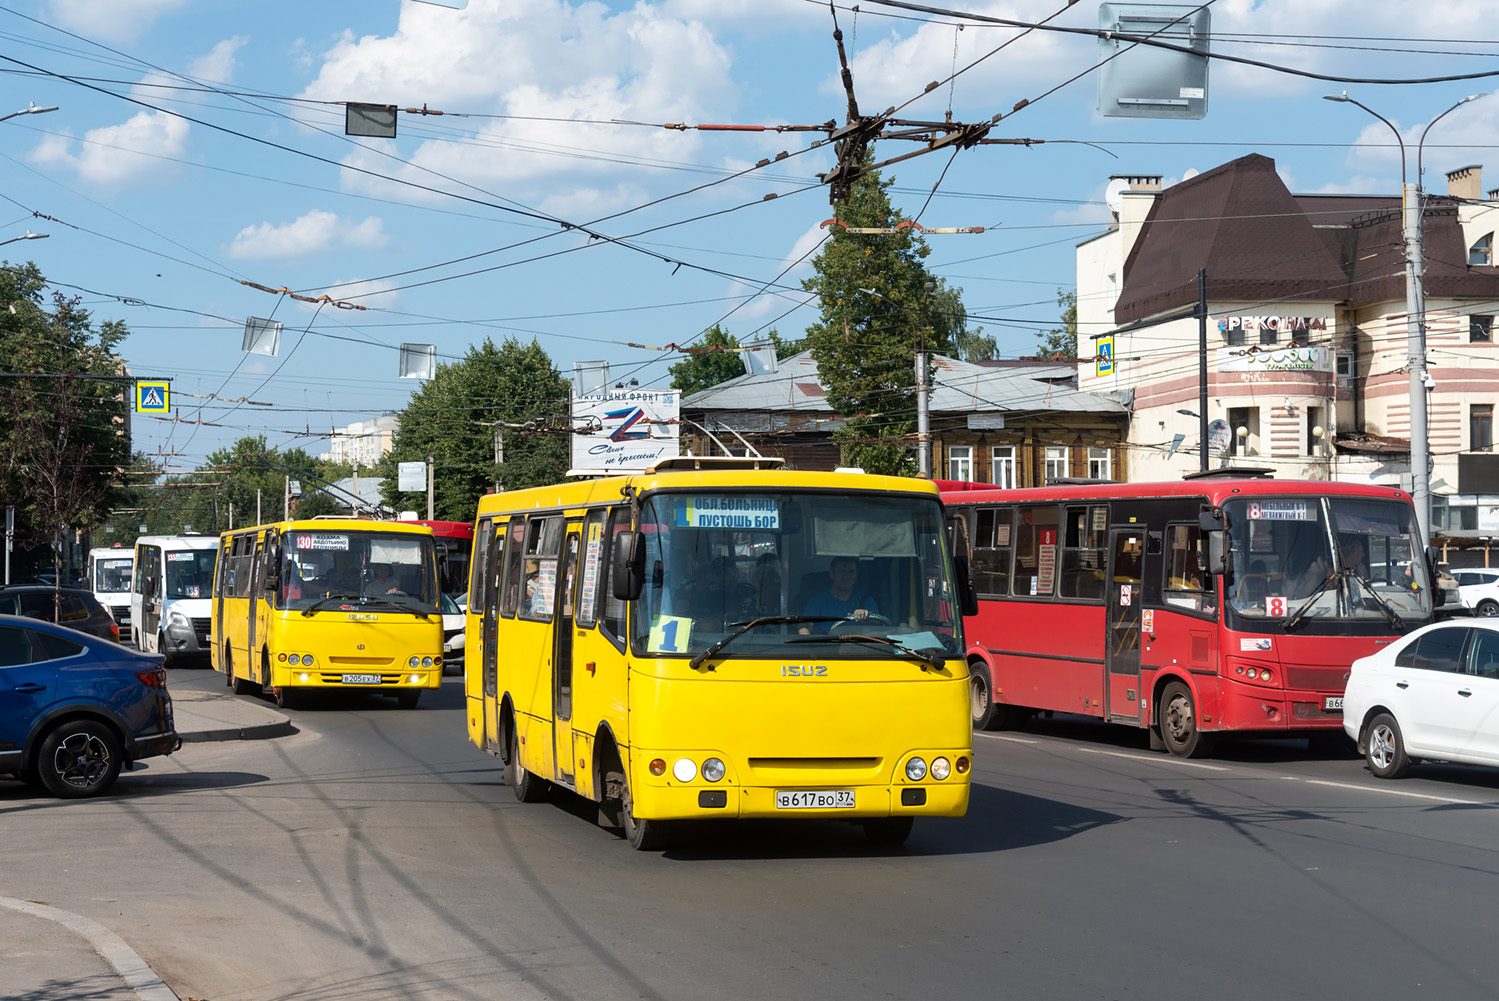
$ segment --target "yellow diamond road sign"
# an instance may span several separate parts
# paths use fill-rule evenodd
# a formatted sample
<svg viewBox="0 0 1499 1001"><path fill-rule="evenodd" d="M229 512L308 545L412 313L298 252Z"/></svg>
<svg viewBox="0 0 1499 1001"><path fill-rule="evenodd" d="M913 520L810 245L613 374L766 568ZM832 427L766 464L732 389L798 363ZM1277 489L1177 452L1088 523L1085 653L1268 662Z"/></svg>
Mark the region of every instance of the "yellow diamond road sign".
<svg viewBox="0 0 1499 1001"><path fill-rule="evenodd" d="M135 411L139 413L170 414L170 384L164 381L136 381Z"/></svg>

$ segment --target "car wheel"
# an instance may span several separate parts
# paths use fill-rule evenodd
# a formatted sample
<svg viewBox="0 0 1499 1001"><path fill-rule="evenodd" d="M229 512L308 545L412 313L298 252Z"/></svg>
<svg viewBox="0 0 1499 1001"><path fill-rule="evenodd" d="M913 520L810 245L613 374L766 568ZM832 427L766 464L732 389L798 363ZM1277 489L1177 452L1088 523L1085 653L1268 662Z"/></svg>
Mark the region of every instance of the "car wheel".
<svg viewBox="0 0 1499 1001"><path fill-rule="evenodd" d="M82 798L98 795L110 788L118 776L122 763L122 751L118 740L107 726L94 720L74 720L63 723L51 731L41 743L35 767L42 784L59 798Z"/></svg>
<svg viewBox="0 0 1499 1001"><path fill-rule="evenodd" d="M1164 688L1158 704L1158 722L1161 735L1167 749L1173 756L1189 758L1205 754L1207 742L1198 727L1195 706L1190 690L1182 682L1171 682Z"/></svg>
<svg viewBox="0 0 1499 1001"><path fill-rule="evenodd" d="M912 832L914 817L898 817L878 818L864 821L862 825L868 842L872 845L880 847L895 847L904 843Z"/></svg>
<svg viewBox="0 0 1499 1001"><path fill-rule="evenodd" d="M408 690L399 692L396 697L398 705L401 709L406 710L414 709L418 706L421 694L421 690Z"/></svg>
<svg viewBox="0 0 1499 1001"><path fill-rule="evenodd" d="M520 764L518 754L518 739L513 722L510 729L506 770L506 778L514 791L517 800L527 803L533 803L546 800L548 791L548 783L529 771Z"/></svg>
<svg viewBox="0 0 1499 1001"><path fill-rule="evenodd" d="M1499 602L1492 600L1485 600L1480 602L1475 611L1475 615L1480 616L1492 616L1499 615Z"/></svg>
<svg viewBox="0 0 1499 1001"><path fill-rule="evenodd" d="M1379 778L1394 779L1402 777L1408 773L1412 763L1404 747L1403 735L1396 720L1390 714L1381 714L1371 721L1365 733L1365 757L1371 772Z"/></svg>

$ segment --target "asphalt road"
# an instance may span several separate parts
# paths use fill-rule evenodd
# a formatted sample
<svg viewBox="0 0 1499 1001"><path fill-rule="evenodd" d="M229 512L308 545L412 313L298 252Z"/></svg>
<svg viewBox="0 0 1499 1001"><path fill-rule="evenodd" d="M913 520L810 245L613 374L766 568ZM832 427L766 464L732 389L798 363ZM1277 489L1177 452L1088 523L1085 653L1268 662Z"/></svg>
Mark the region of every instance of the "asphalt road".
<svg viewBox="0 0 1499 1001"><path fill-rule="evenodd" d="M819 998L1229 999L1386 997L1493 998L1499 979L1491 906L1498 893L1499 771L1424 765L1402 783L1376 781L1353 756L1313 758L1296 742L1228 743L1214 760L1183 762L1146 750L1140 733L1072 720L1040 721L1023 733L978 736L972 810L964 820L920 822L903 850L872 850L855 827L819 822L706 827L668 854L634 853L576 800L520 805L503 783L498 763L466 743L458 678L410 712L365 693L291 712L299 733L274 740L195 744L124 776L108 798L64 804L0 781L0 896L39 900L99 920L125 938L182 998L694 999ZM211 672L172 670L172 687L222 684Z"/></svg>

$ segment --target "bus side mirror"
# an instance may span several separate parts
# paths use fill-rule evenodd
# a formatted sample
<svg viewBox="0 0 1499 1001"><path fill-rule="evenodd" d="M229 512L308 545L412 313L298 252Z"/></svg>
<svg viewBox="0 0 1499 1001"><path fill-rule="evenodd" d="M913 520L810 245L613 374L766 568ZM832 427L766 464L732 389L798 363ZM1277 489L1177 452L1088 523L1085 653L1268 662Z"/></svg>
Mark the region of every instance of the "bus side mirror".
<svg viewBox="0 0 1499 1001"><path fill-rule="evenodd" d="M961 611L964 616L972 616L977 615L979 609L977 596L971 575L969 559L964 555L957 555L955 559Z"/></svg>
<svg viewBox="0 0 1499 1001"><path fill-rule="evenodd" d="M154 593L155 587L155 578L147 576L142 580L142 594L148 598Z"/></svg>
<svg viewBox="0 0 1499 1001"><path fill-rule="evenodd" d="M1222 508L1209 508L1201 511L1199 515L1199 529L1202 539L1206 542L1204 571L1211 575L1230 574L1227 539L1228 519Z"/></svg>
<svg viewBox="0 0 1499 1001"><path fill-rule="evenodd" d="M1432 596L1434 607L1445 604L1446 598L1445 591L1438 582L1440 547L1435 546L1427 546L1425 550L1426 564L1429 582L1429 592Z"/></svg>
<svg viewBox="0 0 1499 1001"><path fill-rule="evenodd" d="M279 545L268 552L268 564L269 572L264 574L263 585L265 592L275 592L279 586L279 569L282 565L281 552Z"/></svg>
<svg viewBox="0 0 1499 1001"><path fill-rule="evenodd" d="M611 571L611 583L613 596L619 600L634 600L640 596L644 582L644 564L645 550L642 533L634 531L624 531L616 534L614 542L614 559Z"/></svg>

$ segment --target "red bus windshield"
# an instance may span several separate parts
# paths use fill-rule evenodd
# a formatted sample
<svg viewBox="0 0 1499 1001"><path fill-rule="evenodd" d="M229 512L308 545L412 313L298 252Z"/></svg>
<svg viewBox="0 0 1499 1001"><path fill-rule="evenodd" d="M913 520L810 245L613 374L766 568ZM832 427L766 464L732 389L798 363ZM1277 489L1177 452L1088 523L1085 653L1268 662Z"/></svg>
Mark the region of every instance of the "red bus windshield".
<svg viewBox="0 0 1499 1001"><path fill-rule="evenodd" d="M469 564L473 546L474 528L473 523L439 520L417 520L416 524L424 525L432 529L437 550L440 589L443 594L457 597L465 594L468 588Z"/></svg>

